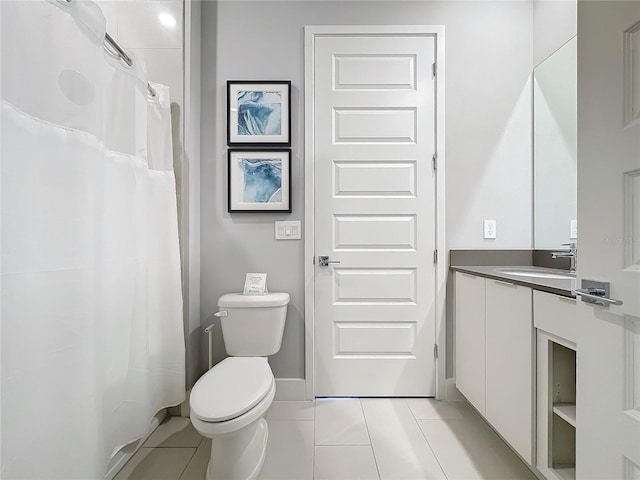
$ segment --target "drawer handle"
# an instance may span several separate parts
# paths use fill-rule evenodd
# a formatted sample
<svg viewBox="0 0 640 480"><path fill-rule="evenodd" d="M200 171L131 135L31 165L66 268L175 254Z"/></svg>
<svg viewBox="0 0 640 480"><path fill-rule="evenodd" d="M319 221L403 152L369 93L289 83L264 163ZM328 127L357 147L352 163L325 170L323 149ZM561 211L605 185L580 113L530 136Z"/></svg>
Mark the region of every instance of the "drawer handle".
<svg viewBox="0 0 640 480"><path fill-rule="evenodd" d="M495 280L494 278L494 282L497 284L514 287L518 286L517 285L513 283L501 280Z"/></svg>
<svg viewBox="0 0 640 480"><path fill-rule="evenodd" d="M468 273L462 272L460 272L460 274L466 277L475 279L478 277L476 276Z"/></svg>
<svg viewBox="0 0 640 480"><path fill-rule="evenodd" d="M562 302L572 304L570 305L575 305L577 304L577 300L573 298L558 296L558 300Z"/></svg>

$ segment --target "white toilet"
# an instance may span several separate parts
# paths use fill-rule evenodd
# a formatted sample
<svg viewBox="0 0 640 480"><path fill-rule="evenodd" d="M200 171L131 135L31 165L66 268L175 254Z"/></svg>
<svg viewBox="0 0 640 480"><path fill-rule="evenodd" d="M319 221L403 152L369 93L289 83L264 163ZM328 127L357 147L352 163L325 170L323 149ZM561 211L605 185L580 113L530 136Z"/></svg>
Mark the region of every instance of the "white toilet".
<svg viewBox="0 0 640 480"><path fill-rule="evenodd" d="M269 293L261 296L247 296L240 294L226 294L219 298L218 303L225 349L230 356L216 365L201 377L194 386L190 395L191 421L197 431L203 436L212 440L210 461L207 470L207 480L244 480L257 478L264 462L268 435L267 422L263 417L273 400L276 388L274 377L266 358L280 350L287 308L290 298L287 293Z"/></svg>

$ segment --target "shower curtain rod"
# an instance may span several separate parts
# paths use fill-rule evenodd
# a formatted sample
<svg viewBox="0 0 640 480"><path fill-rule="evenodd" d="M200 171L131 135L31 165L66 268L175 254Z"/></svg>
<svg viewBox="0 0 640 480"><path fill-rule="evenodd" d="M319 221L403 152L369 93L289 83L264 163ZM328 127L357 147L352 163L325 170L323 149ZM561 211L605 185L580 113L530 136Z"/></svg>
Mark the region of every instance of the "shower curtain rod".
<svg viewBox="0 0 640 480"><path fill-rule="evenodd" d="M126 53L110 35L105 31L105 40L116 52L123 61L129 66L133 66L133 61ZM151 97L155 97L157 92L153 89L149 83L147 83L147 88L148 92ZM69 2L72 0L66 0Z"/></svg>
<svg viewBox="0 0 640 480"><path fill-rule="evenodd" d="M109 44L118 55L127 65L131 67L134 62L110 35L105 31L105 42ZM155 97L157 93L151 86L148 82L147 87L148 92L151 97ZM71 3L72 0L66 0L67 3Z"/></svg>

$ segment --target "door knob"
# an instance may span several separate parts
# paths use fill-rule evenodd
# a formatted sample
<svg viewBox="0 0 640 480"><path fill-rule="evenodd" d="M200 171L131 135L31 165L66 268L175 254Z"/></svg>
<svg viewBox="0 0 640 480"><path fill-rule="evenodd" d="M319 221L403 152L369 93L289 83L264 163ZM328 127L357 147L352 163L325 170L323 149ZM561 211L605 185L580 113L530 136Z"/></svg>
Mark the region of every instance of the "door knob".
<svg viewBox="0 0 640 480"><path fill-rule="evenodd" d="M609 298L606 296L605 290L596 288L586 288L584 289L577 289L573 290L574 294L582 297L582 300L587 303L591 303L602 306L613 305L619 306L623 305L623 301Z"/></svg>
<svg viewBox="0 0 640 480"><path fill-rule="evenodd" d="M329 260L329 256L319 256L318 258L320 267L326 267L330 265L328 264L338 264L341 262L339 261L335 261Z"/></svg>
<svg viewBox="0 0 640 480"><path fill-rule="evenodd" d="M623 305L623 301L609 298L610 286L609 282L602 282L584 279L582 281L582 288L572 290L574 294L581 297L583 302L589 303L602 306L614 305L618 306Z"/></svg>

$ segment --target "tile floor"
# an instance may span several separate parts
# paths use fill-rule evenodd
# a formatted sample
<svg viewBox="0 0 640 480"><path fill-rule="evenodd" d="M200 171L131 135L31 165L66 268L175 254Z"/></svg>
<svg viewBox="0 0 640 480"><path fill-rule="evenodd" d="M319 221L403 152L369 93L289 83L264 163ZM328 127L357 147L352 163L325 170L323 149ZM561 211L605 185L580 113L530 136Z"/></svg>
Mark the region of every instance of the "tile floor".
<svg viewBox="0 0 640 480"><path fill-rule="evenodd" d="M314 402L274 402L266 415L270 433L266 459L260 480L303 480L307 479L344 480L377 479L381 480L446 479L532 479L536 478L519 459L467 404L439 402L432 399L320 399ZM193 428L188 418L173 417L162 423L117 476L115 480L203 480L209 456L210 441L202 438Z"/></svg>

